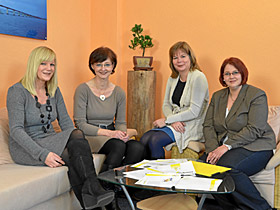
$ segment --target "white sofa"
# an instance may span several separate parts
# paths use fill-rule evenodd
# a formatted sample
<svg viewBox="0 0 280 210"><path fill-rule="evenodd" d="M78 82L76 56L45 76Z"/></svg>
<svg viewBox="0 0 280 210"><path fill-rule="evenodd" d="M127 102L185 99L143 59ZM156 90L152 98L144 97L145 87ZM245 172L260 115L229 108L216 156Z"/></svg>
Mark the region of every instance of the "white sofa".
<svg viewBox="0 0 280 210"><path fill-rule="evenodd" d="M8 145L9 134L8 117L6 108L1 108L0 111L0 209L7 210L24 210L28 209L33 210L76 210L81 209L80 205L74 194L71 190L67 174L67 167L51 168L43 166L26 166L15 164L10 155ZM96 171L99 172L101 165L105 159L104 155L93 154Z"/></svg>

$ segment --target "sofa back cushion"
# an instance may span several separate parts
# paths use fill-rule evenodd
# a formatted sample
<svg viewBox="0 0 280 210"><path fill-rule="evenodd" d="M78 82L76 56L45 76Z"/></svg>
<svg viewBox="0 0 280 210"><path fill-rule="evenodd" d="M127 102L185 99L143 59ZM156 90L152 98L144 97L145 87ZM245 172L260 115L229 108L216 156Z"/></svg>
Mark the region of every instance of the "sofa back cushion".
<svg viewBox="0 0 280 210"><path fill-rule="evenodd" d="M0 165L4 164L13 163L15 163L14 162L11 157L9 150L9 125L7 108L5 106L4 108L0 108ZM60 132L61 131L57 121L55 121L51 124L53 124L53 127L56 132Z"/></svg>
<svg viewBox="0 0 280 210"><path fill-rule="evenodd" d="M9 131L8 118L7 109L5 108L1 108L0 111L0 165L9 163L13 163L13 161L10 154L9 149L8 143L9 139Z"/></svg>
<svg viewBox="0 0 280 210"><path fill-rule="evenodd" d="M0 165L10 163L14 163L11 157L9 150L8 142L9 140L9 133L8 116L6 107L2 108L0 108ZM268 122L271 126L274 131L276 136L277 150L280 149L280 106L269 106L269 109ZM60 129L56 120L53 124L55 131L59 132Z"/></svg>
<svg viewBox="0 0 280 210"><path fill-rule="evenodd" d="M269 109L268 122L272 128L275 134L276 137L277 151L280 147L280 106L269 106Z"/></svg>

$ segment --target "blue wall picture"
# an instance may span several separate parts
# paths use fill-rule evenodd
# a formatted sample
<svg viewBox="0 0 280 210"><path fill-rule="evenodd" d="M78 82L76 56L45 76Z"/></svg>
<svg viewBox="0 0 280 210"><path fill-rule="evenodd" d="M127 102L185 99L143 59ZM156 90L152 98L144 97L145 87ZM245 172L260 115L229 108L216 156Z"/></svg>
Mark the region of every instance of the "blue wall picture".
<svg viewBox="0 0 280 210"><path fill-rule="evenodd" d="M46 9L47 0L0 0L0 33L31 38L38 39L47 40L47 7Z"/></svg>

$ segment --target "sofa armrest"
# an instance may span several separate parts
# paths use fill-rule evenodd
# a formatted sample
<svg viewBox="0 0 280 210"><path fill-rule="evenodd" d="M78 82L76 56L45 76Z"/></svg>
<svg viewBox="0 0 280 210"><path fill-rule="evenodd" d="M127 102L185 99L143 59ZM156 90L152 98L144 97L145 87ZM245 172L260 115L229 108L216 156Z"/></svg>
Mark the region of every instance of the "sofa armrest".
<svg viewBox="0 0 280 210"><path fill-rule="evenodd" d="M278 166L280 163L280 150L277 150L273 157L270 159L265 169L269 170L274 168Z"/></svg>
<svg viewBox="0 0 280 210"><path fill-rule="evenodd" d="M127 133L129 137L130 138L134 136L137 136L138 134L137 130L135 129L129 129L128 127L127 132Z"/></svg>

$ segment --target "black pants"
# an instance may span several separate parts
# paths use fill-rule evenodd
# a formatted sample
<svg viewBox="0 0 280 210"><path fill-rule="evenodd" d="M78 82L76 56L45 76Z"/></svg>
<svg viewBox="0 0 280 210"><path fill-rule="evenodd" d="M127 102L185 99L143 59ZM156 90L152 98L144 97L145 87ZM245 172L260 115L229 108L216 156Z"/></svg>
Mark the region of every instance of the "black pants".
<svg viewBox="0 0 280 210"><path fill-rule="evenodd" d="M144 146L139 142L135 140L130 140L126 142L123 141L119 139L113 138L107 141L103 146L98 153L107 155L105 160L101 171L103 171L107 170L111 168L115 168L123 165L132 164L139 162L143 160L144 152Z"/></svg>

